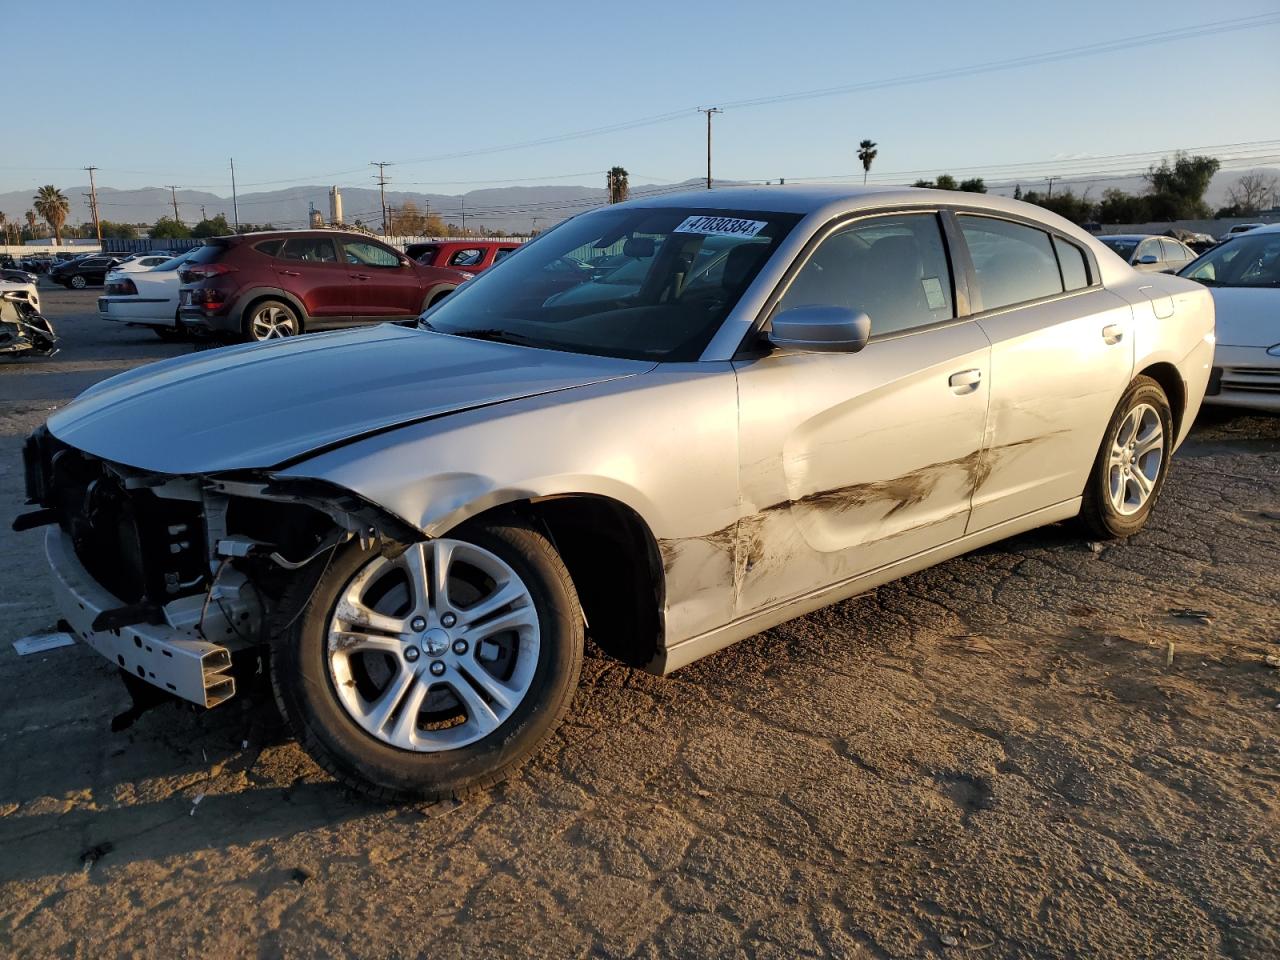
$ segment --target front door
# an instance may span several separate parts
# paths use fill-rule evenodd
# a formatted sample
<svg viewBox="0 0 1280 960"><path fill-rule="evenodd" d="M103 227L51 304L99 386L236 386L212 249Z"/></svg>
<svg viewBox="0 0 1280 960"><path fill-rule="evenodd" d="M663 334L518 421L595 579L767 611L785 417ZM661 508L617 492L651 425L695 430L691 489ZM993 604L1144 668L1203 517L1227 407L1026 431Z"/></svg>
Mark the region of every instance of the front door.
<svg viewBox="0 0 1280 960"><path fill-rule="evenodd" d="M951 273L938 215L931 212L867 217L839 227L823 240L797 274L776 310L809 305L836 305L864 311L871 317L871 342L857 354L780 352L735 364L739 378L741 514L736 541L735 599L738 616L755 612L962 537L969 517L971 493L981 470L989 385L989 342L976 323L957 318Z"/></svg>
<svg viewBox="0 0 1280 960"><path fill-rule="evenodd" d="M371 241L348 240L343 240L344 256L352 286L353 312L356 321L379 321L418 315L423 309L424 292L417 271L402 263L401 257L389 248Z"/></svg>

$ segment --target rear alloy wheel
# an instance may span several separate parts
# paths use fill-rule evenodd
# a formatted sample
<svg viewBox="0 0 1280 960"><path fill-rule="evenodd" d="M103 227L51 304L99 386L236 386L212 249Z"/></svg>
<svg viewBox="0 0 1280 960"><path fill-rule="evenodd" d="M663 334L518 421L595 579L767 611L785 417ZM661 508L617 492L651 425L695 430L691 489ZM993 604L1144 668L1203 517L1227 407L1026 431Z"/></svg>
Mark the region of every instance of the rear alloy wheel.
<svg viewBox="0 0 1280 960"><path fill-rule="evenodd" d="M1084 493L1081 516L1094 534L1102 538L1123 538L1138 532L1145 524L1162 488L1168 469L1173 439L1171 411L1164 390L1153 380L1142 375L1136 379L1118 405L1109 424Z"/></svg>
<svg viewBox="0 0 1280 960"><path fill-rule="evenodd" d="M70 286L76 289L84 289L87 285L87 280L83 275L75 274L70 281Z"/></svg>
<svg viewBox="0 0 1280 960"><path fill-rule="evenodd" d="M253 307L245 323L245 332L250 341L262 341L298 335L301 331L301 325L297 316L291 307L279 301L265 300Z"/></svg>
<svg viewBox="0 0 1280 960"><path fill-rule="evenodd" d="M291 631L273 649L272 681L282 710L304 746L320 764L356 790L384 799L442 799L499 782L535 751L556 726L567 709L580 672L583 647L582 617L573 585L558 554L541 533L515 522L479 524L446 537L395 550L361 549L353 544L340 552L314 585L296 585L307 601Z"/></svg>

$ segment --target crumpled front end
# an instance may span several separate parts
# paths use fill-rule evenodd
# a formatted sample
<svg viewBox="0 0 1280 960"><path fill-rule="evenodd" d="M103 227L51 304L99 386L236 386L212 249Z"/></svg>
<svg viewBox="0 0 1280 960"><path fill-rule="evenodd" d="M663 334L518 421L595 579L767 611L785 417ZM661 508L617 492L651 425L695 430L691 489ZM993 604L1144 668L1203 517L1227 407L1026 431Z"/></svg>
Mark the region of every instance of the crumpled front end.
<svg viewBox="0 0 1280 960"><path fill-rule="evenodd" d="M46 544L59 612L74 634L124 671L169 694L209 708L234 696L236 675L244 670L260 671L263 646L288 626L291 613L279 604L291 580L315 570L347 540L418 540L413 529L344 490L314 481L278 480L267 474L177 476L147 472L106 461L65 444L42 428L29 438L24 448L27 499L36 509L19 517L13 525L18 531L47 525Z"/></svg>

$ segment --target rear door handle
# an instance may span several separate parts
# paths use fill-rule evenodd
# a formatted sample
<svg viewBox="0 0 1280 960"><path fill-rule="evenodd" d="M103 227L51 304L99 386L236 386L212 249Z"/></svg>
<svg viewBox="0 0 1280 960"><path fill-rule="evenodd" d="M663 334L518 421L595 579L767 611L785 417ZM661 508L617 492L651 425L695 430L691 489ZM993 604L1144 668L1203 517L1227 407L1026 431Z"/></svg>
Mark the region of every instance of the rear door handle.
<svg viewBox="0 0 1280 960"><path fill-rule="evenodd" d="M289 270L280 270L279 272L282 276L297 277L301 276L300 272Z"/></svg>
<svg viewBox="0 0 1280 960"><path fill-rule="evenodd" d="M956 394L964 394L974 392L981 380L981 371L977 369L971 369L952 374L949 378L949 385Z"/></svg>
<svg viewBox="0 0 1280 960"><path fill-rule="evenodd" d="M1115 344L1121 341L1123 337L1123 331L1121 327L1112 323L1102 329L1102 335L1106 344L1111 345Z"/></svg>
<svg viewBox="0 0 1280 960"><path fill-rule="evenodd" d="M370 275L359 273L355 274L348 275L353 279L364 281L370 279Z"/></svg>

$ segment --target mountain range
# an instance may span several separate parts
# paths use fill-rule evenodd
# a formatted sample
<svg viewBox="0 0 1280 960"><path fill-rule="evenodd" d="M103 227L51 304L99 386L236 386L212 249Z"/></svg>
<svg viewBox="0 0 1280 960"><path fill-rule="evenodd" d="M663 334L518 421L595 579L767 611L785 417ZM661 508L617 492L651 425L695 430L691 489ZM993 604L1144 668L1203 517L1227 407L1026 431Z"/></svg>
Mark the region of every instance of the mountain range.
<svg viewBox="0 0 1280 960"><path fill-rule="evenodd" d="M607 202L606 188L581 185L539 185L485 188L454 195L391 190L386 193L387 206L398 206L411 199L421 211L439 214L447 223L484 227L505 232L525 232L533 228L545 228L569 216ZM272 191L244 193L237 196L240 223L271 224L280 228L306 226L311 205L329 219L328 185L308 185ZM162 216L173 216L171 192L162 186L123 191L104 186L98 190L101 218L108 221L149 224ZM176 190L180 218L189 225L222 212L230 223L234 218L231 197L197 190ZM357 219L374 229L381 223L381 200L377 189L342 187L344 221L354 223ZM1082 181L1060 180L1054 190L1071 189L1098 199L1107 188L1140 193L1146 185L1139 175ZM1227 203L1227 190L1249 169L1220 171L1212 180L1205 199L1213 210ZM37 189L0 193L0 209L12 221L21 223ZM89 222L88 185L61 188L71 203L70 224ZM641 184L630 187L633 198L701 187L703 179L693 178L677 184ZM1013 182L1001 181L999 186L989 184L990 193L1012 194ZM1023 190L1045 190L1044 180L1029 179L1021 183ZM1280 169L1258 167L1258 172L1280 176Z"/></svg>

